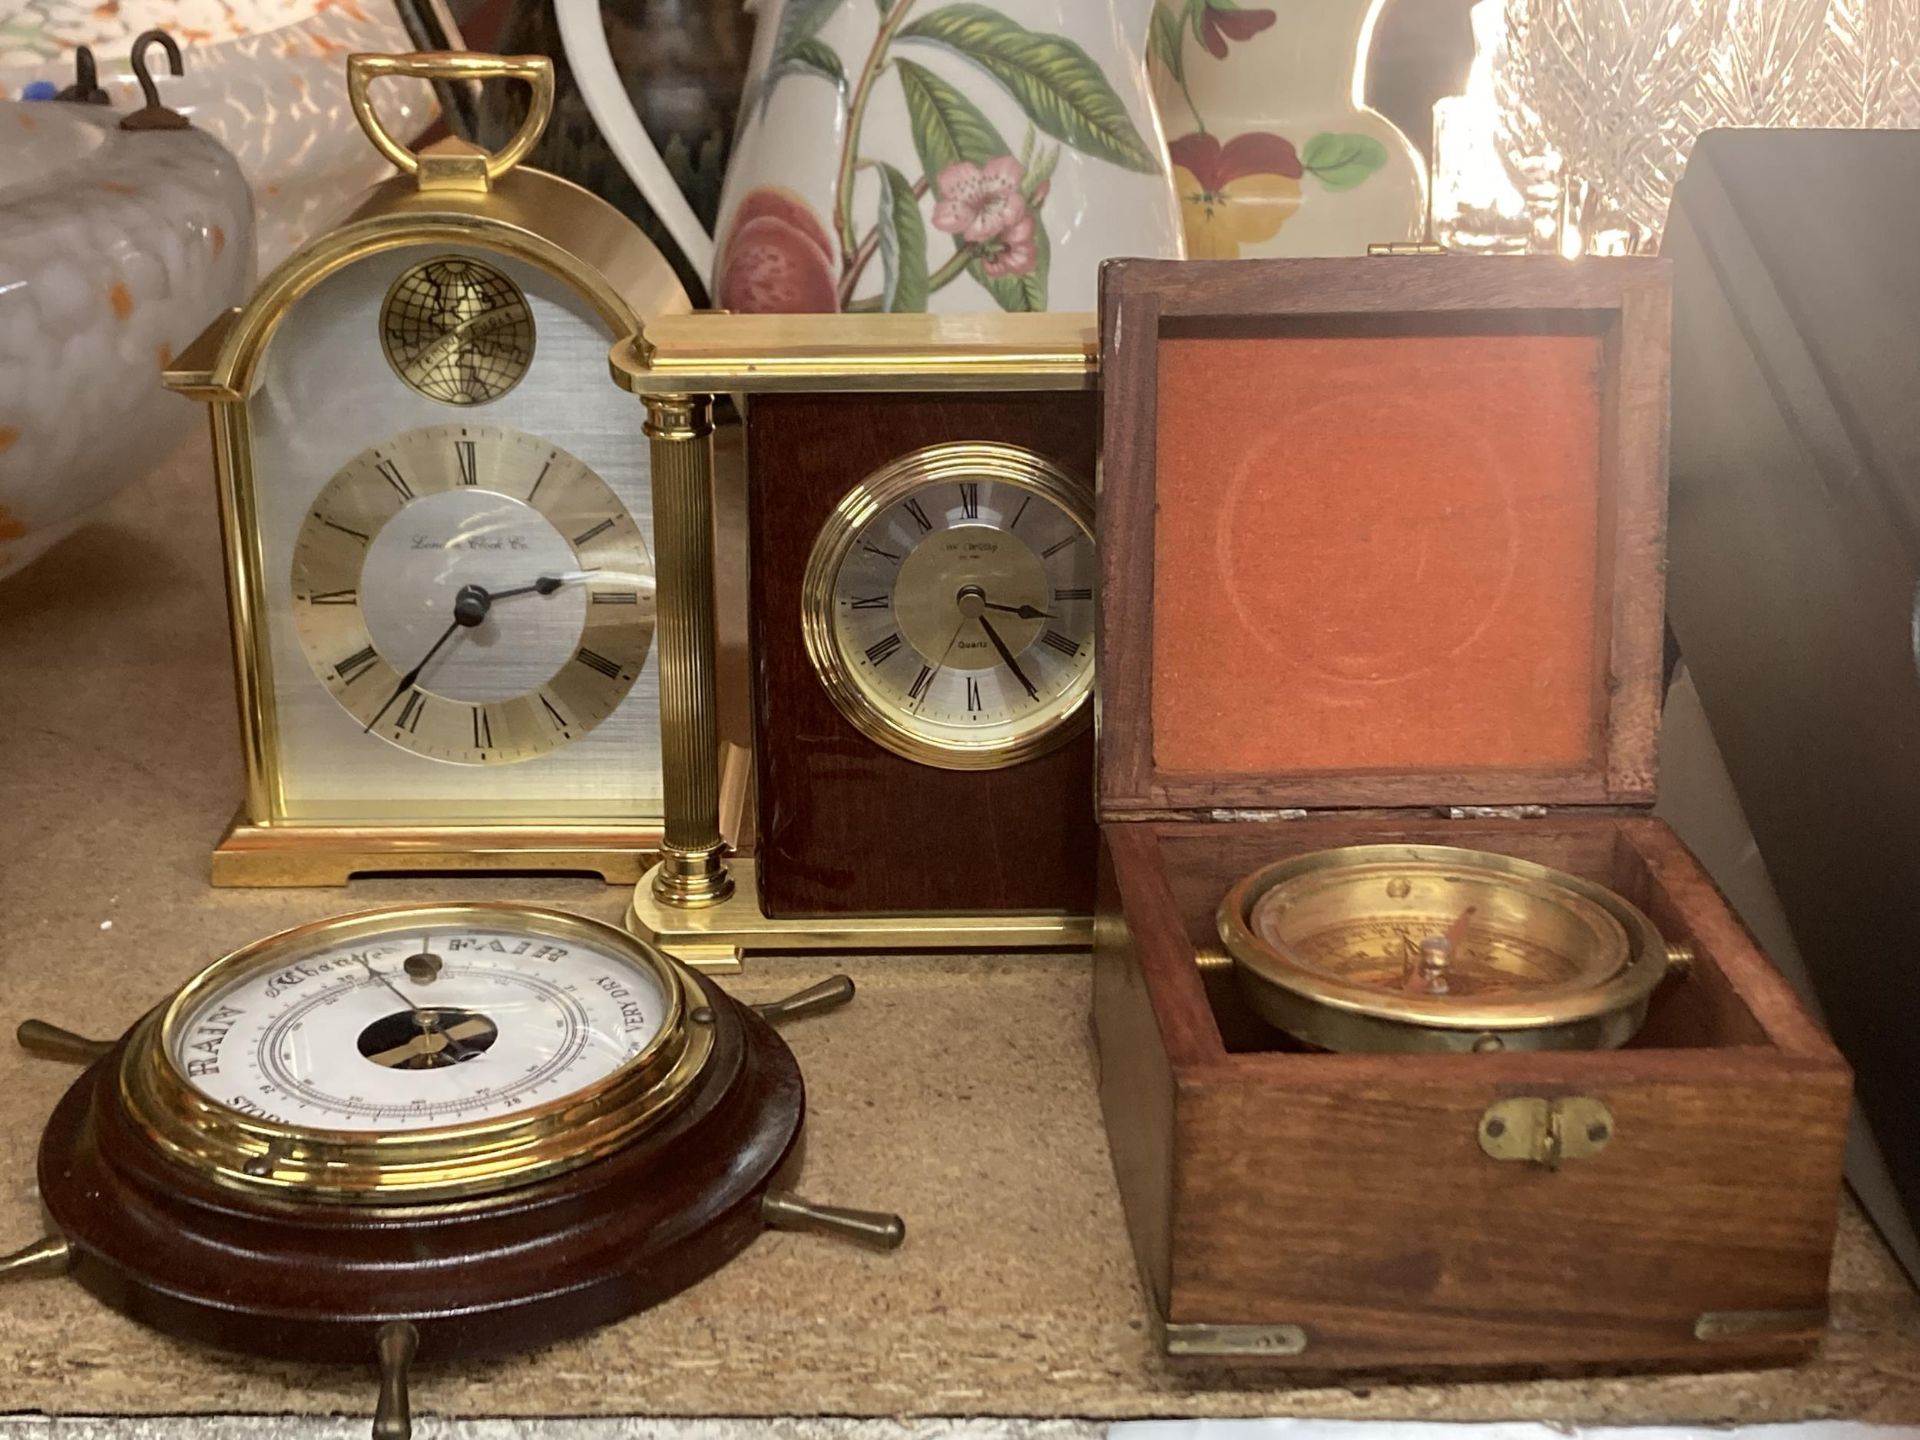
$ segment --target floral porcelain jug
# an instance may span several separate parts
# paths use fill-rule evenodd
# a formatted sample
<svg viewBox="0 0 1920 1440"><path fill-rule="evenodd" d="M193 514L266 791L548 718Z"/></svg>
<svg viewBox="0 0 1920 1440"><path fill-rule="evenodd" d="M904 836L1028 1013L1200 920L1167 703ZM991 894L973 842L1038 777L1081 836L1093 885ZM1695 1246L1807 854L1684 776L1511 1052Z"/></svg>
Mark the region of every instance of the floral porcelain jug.
<svg viewBox="0 0 1920 1440"><path fill-rule="evenodd" d="M1093 309L1100 261L1116 255L1180 256L1182 227L1144 63L1152 0L763 0L710 272L715 305L737 311L943 311ZM657 199L665 167L652 174L638 125L628 126L597 65L596 25L561 6L561 24L576 76L612 148L671 227L671 198Z"/></svg>
<svg viewBox="0 0 1920 1440"><path fill-rule="evenodd" d="M1425 222L1425 168L1411 142L1385 118L1363 104L1366 66L1373 25L1386 0L1278 0L1269 8L1227 0L1157 0L1151 26L1155 86L1168 134L1188 253L1193 257L1364 255L1369 244L1420 239Z"/></svg>

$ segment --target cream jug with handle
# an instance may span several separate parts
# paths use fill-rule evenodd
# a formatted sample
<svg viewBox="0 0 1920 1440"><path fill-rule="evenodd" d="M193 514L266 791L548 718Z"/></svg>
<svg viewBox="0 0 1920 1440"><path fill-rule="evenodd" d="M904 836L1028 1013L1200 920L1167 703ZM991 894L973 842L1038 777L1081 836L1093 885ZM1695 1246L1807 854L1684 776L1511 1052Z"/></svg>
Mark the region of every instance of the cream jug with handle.
<svg viewBox="0 0 1920 1440"><path fill-rule="evenodd" d="M691 259L711 275L714 304L734 311L1026 311L1094 308L1099 261L1115 255L1181 256L1180 213L1144 63L1154 0L762 0L739 129L722 197L717 245L702 232L632 113L589 0L557 0L561 29L576 79L611 147Z"/></svg>

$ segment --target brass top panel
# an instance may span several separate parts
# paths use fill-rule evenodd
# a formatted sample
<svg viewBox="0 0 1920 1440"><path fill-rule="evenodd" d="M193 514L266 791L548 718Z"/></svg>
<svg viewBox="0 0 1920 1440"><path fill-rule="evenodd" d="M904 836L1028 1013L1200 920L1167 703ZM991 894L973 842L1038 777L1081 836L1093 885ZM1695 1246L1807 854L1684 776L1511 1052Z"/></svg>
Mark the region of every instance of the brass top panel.
<svg viewBox="0 0 1920 1440"><path fill-rule="evenodd" d="M751 391L892 391L917 389L1084 390L1097 386L1099 333L1092 313L945 315L771 315L706 312L659 316L647 321L641 333L615 346L610 361L616 383L635 393L677 395Z"/></svg>

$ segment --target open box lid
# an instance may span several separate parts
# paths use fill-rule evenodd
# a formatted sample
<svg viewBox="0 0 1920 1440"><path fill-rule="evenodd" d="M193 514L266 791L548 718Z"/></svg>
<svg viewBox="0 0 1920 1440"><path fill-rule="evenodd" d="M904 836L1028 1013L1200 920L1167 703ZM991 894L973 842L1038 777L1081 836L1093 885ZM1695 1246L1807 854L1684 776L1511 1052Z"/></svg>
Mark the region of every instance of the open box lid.
<svg viewBox="0 0 1920 1440"><path fill-rule="evenodd" d="M1102 274L1104 427L1097 524L1102 570L1097 791L1102 818L1249 809L1651 804L1660 696L1669 348L1668 268L1659 260L1406 257L1212 262L1115 261Z"/></svg>

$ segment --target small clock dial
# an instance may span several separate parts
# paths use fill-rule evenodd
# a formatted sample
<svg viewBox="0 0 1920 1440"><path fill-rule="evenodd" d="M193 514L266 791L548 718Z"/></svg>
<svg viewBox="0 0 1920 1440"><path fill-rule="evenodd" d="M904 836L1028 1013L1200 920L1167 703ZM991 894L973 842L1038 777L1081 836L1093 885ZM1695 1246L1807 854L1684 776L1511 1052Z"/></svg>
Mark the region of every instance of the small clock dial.
<svg viewBox="0 0 1920 1440"><path fill-rule="evenodd" d="M988 768L1032 757L1070 736L1083 716L1092 681L1095 553L1085 492L1066 475L1031 453L1004 446L952 445L917 452L863 483L843 502L817 542L806 582L808 650L830 693L848 718L874 740L910 758L949 768Z"/></svg>
<svg viewBox="0 0 1920 1440"><path fill-rule="evenodd" d="M322 945L213 988L179 1017L171 1032L171 1060L192 1087L227 1108L307 1130L405 1131L486 1119L557 1101L599 1082L638 1056L660 1035L671 1008L660 978L611 947L515 926L440 923Z"/></svg>
<svg viewBox="0 0 1920 1440"><path fill-rule="evenodd" d="M405 271L390 288L381 307L379 326L383 350L394 369L413 389L433 400L460 406L483 404L509 392L526 374L534 353L534 322L525 297L510 278L477 259L442 255Z"/></svg>
<svg viewBox="0 0 1920 1440"><path fill-rule="evenodd" d="M407 432L356 457L323 487L299 531L291 580L296 628L313 673L368 736L433 759L474 765L526 760L552 751L586 735L619 706L645 664L653 629L655 579L639 526L604 482L579 460L533 436L499 427L448 425Z"/></svg>

